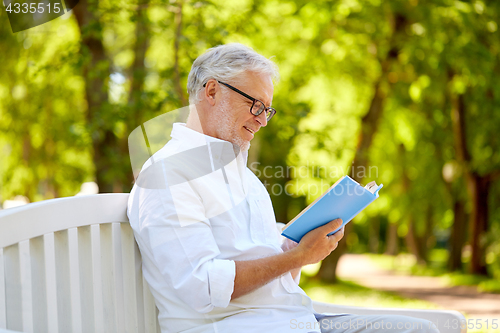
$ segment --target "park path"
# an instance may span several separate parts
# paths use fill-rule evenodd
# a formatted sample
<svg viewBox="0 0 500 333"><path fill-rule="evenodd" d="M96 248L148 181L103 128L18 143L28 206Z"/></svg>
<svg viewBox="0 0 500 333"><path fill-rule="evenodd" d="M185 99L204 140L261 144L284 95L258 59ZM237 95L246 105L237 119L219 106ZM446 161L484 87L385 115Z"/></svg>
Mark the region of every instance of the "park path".
<svg viewBox="0 0 500 333"><path fill-rule="evenodd" d="M377 267L368 256L352 254L344 254L339 261L338 274L339 277L346 280L350 280L367 287L380 290L395 292L403 296L408 297L425 300L436 304L444 309L457 310L463 313L469 318L479 318L483 320L496 318L500 321L500 294L490 294L478 293L475 287L464 286L450 287L445 286L442 278L400 275L394 272Z"/></svg>

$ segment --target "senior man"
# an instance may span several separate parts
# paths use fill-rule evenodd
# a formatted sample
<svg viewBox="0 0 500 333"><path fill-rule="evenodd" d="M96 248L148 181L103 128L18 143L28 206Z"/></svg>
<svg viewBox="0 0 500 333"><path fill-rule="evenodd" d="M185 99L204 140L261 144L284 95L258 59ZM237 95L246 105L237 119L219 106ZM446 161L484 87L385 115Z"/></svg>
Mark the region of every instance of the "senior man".
<svg viewBox="0 0 500 333"><path fill-rule="evenodd" d="M130 221L143 258L143 271L159 310L159 322L163 332L352 332L377 330L381 323L411 323L411 329L398 331L434 331L427 321L401 316L357 316L345 314L327 316L314 313L311 300L298 285L300 267L318 262L334 251L345 230L327 236L342 224L340 220L333 221L306 234L298 244L288 240L281 242L270 198L264 186L247 167L247 153L255 133L267 124L277 112L271 107L273 94L273 79L277 77L276 66L269 60L242 44L229 44L212 48L195 60L188 78L188 91L190 98L191 110L186 124L175 123L171 135L172 139L145 164L130 196L128 210Z"/></svg>

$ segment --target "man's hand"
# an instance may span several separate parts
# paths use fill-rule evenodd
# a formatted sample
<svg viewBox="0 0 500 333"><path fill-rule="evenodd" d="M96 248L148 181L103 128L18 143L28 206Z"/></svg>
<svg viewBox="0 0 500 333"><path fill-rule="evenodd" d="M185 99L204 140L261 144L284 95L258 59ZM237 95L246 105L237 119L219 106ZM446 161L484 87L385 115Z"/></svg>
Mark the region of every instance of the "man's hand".
<svg viewBox="0 0 500 333"><path fill-rule="evenodd" d="M268 257L253 260L243 261L235 261L236 271L233 294L230 298L235 299L252 291L262 286L266 283L288 272L300 269L301 266L318 262L322 260L332 252L337 247L338 241L344 236L344 227L332 236L327 235L342 225L342 221L337 219L321 227L312 230L303 237L298 245L288 244L294 247L280 254Z"/></svg>
<svg viewBox="0 0 500 333"><path fill-rule="evenodd" d="M336 219L325 225L312 230L303 236L297 247L293 251L301 251L302 265L313 264L322 260L328 256L331 252L337 248L339 242L344 235L344 227L334 234L330 236L327 235L338 228L342 225L342 219Z"/></svg>

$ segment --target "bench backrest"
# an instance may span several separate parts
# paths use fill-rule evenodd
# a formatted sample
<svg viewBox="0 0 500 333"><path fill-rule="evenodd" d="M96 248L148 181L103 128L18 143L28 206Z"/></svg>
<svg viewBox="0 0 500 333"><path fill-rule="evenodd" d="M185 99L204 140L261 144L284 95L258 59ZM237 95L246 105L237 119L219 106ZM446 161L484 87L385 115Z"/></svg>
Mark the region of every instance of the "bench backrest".
<svg viewBox="0 0 500 333"><path fill-rule="evenodd" d="M49 200L0 211L0 327L23 332L160 332L154 300L142 275L140 254L126 215L127 194L98 194Z"/></svg>

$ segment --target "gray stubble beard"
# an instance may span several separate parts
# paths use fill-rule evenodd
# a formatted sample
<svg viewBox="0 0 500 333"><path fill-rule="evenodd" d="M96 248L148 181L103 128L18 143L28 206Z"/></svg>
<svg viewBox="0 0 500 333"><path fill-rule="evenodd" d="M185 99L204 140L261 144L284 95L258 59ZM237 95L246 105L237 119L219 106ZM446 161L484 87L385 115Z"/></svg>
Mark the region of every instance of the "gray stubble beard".
<svg viewBox="0 0 500 333"><path fill-rule="evenodd" d="M230 113L228 101L226 96L223 96L223 100L221 101L220 106L215 116L211 118L217 124L214 124L219 130L220 135L222 136L221 139L228 141L238 146L241 152L247 152L250 146L250 142L245 140L238 134L237 130L234 125L230 123L229 118Z"/></svg>

